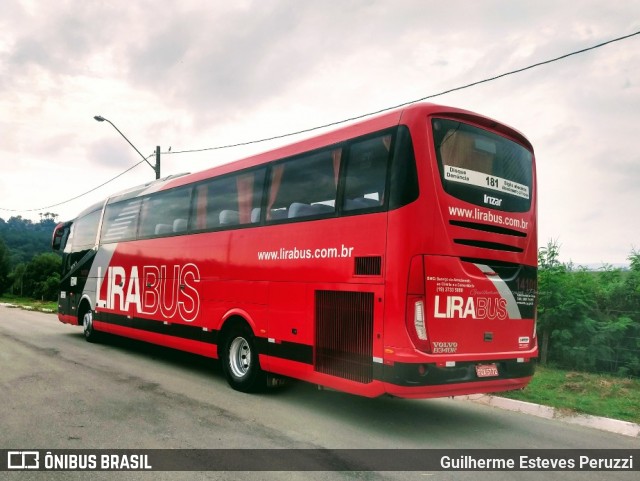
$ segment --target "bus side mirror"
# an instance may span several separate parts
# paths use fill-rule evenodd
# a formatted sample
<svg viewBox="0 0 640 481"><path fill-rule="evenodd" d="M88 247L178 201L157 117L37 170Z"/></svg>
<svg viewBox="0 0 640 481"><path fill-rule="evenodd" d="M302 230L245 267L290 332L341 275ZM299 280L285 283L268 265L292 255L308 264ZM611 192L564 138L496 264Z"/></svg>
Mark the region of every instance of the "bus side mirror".
<svg viewBox="0 0 640 481"><path fill-rule="evenodd" d="M72 222L65 222L57 225L53 233L51 246L53 251L58 251L64 248L63 242L66 241L67 236L71 223Z"/></svg>

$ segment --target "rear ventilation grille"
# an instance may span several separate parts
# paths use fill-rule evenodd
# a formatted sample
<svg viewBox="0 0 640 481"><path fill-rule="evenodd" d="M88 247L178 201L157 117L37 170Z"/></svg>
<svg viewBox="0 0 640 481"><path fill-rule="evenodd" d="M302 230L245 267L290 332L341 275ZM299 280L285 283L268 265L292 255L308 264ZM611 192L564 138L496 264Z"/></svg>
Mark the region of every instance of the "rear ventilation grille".
<svg viewBox="0 0 640 481"><path fill-rule="evenodd" d="M365 257L355 257L355 270L354 274L357 275L378 276L381 275L382 259L380 256L369 256Z"/></svg>
<svg viewBox="0 0 640 481"><path fill-rule="evenodd" d="M454 242L458 244L469 246L495 250L510 252L515 252L519 253L523 252L523 249L515 246L500 243L483 241L466 239L454 239Z"/></svg>
<svg viewBox="0 0 640 481"><path fill-rule="evenodd" d="M503 227L471 222L452 220L448 222L452 225L465 228L473 229L486 232L508 235L519 237L527 237L527 233Z"/></svg>
<svg viewBox="0 0 640 481"><path fill-rule="evenodd" d="M370 383L373 378L373 315L374 297L373 293L369 293L338 291L316 291L315 296L316 337L315 366L315 371L362 383Z"/></svg>

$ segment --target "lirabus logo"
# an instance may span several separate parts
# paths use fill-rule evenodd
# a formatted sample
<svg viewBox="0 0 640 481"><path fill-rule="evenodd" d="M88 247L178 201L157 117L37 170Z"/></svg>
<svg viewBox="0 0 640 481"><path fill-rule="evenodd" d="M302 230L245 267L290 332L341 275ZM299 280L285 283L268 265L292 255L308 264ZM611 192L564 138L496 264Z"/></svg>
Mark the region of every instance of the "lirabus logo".
<svg viewBox="0 0 640 481"><path fill-rule="evenodd" d="M199 312L200 306L200 297L196 287L200 280L200 275L197 265L189 263L184 265L162 266L133 266L128 270L122 266L109 266L103 278L102 267L98 267L97 298L97 306L105 309L129 313L132 305L139 314L153 315L159 313L165 318L171 318L178 314L185 322L191 322L195 320Z"/></svg>

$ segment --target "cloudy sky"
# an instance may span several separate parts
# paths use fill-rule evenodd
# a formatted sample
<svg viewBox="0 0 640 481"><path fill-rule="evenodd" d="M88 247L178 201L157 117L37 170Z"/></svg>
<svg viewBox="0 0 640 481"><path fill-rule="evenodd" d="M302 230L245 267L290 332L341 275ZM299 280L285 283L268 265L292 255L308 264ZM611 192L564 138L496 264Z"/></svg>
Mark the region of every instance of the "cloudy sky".
<svg viewBox="0 0 640 481"><path fill-rule="evenodd" d="M159 145L163 152L208 148L284 134L379 110L497 75L640 31L640 0L517 1L346 0L315 2L287 0L181 1L3 0L0 21L0 218L16 215L38 220L41 212L55 212L64 220L114 192L155 178L153 170L143 163L108 184L74 201L62 203L102 184L140 162L140 157L109 124L92 120L98 114L110 120L147 156ZM504 122L523 132L535 146L539 181L539 232L541 245L554 238L560 243L562 260L578 263L624 263L632 248L640 249L640 39L638 35L586 53L471 88L437 97L430 101L476 111ZM162 156L162 175L192 172L305 137L301 136L246 147Z"/></svg>

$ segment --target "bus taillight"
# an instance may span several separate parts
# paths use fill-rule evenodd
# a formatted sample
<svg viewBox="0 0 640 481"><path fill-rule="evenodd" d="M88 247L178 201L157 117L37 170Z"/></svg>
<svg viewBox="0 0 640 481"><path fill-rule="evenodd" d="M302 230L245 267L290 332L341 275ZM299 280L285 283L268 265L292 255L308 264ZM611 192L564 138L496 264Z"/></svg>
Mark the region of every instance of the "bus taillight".
<svg viewBox="0 0 640 481"><path fill-rule="evenodd" d="M427 335L424 316L424 301L420 300L415 302L414 307L414 325L418 339L424 341L428 341Z"/></svg>
<svg viewBox="0 0 640 481"><path fill-rule="evenodd" d="M407 299L407 309L406 322L408 333L416 348L425 352L430 352L430 345L428 341L428 336L425 309L425 301L424 296L409 295Z"/></svg>
<svg viewBox="0 0 640 481"><path fill-rule="evenodd" d="M426 352L430 351L430 347L428 339L425 304L425 289L424 260L423 256L415 256L411 262L409 274L408 285L407 307L406 320L407 329L412 340L417 348Z"/></svg>

